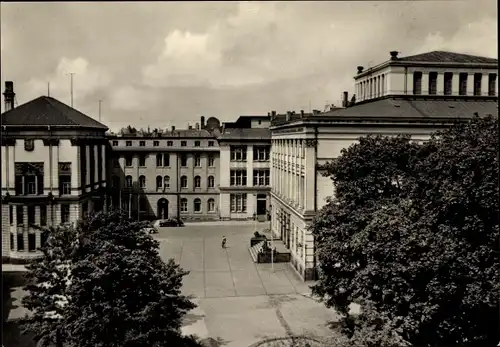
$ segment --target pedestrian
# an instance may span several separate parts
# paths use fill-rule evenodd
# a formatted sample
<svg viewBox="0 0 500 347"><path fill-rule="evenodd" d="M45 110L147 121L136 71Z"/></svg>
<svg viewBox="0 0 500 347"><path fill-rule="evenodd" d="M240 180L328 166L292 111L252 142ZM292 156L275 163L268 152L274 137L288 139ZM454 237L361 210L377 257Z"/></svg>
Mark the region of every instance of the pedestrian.
<svg viewBox="0 0 500 347"><path fill-rule="evenodd" d="M226 238L227 237L223 236L222 241L222 248L226 248Z"/></svg>

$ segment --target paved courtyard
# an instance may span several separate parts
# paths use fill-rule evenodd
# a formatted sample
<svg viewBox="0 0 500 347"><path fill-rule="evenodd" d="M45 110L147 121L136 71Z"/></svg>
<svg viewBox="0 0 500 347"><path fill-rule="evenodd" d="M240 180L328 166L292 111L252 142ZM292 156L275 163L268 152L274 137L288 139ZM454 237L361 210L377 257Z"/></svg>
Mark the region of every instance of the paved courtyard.
<svg viewBox="0 0 500 347"><path fill-rule="evenodd" d="M231 223L210 223L188 224L183 228L163 228L156 237L160 242L161 257L165 259L172 258L190 273L184 280L183 293L193 295L199 307L191 312L186 319L185 332L196 334L202 338L210 337L220 341L224 346L245 347L266 339L302 335L320 338L330 334L326 324L337 319L335 313L309 297L311 283L303 283L287 264L274 264L274 270L270 264L254 264L248 251L249 241L254 231L254 222ZM269 226L268 223L257 223L257 230L261 231ZM227 237L227 249L221 249L222 235Z"/></svg>

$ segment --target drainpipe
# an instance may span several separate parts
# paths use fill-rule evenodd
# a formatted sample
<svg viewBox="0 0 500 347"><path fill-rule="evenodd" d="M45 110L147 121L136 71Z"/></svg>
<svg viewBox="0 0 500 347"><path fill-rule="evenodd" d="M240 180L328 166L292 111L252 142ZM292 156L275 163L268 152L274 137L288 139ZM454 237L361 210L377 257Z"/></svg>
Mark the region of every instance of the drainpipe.
<svg viewBox="0 0 500 347"><path fill-rule="evenodd" d="M52 141L50 141L52 139L50 126L47 126L49 134L49 171L50 179L49 178L50 186L50 193L52 196L54 195L53 190L53 158ZM50 210L51 214L50 219L51 217L51 224L53 227L54 223L54 208L53 199L51 199L50 203L51 207Z"/></svg>
<svg viewBox="0 0 500 347"><path fill-rule="evenodd" d="M9 156L9 152L8 147L6 142L6 163L7 161L6 170L6 182L7 194L9 190L9 169L10 165ZM3 129L4 133L8 132L7 131L6 127L4 124Z"/></svg>
<svg viewBox="0 0 500 347"><path fill-rule="evenodd" d="M177 198L177 219L180 220L180 180L179 173L180 175L179 160L179 152L177 152L176 159L176 172Z"/></svg>
<svg viewBox="0 0 500 347"><path fill-rule="evenodd" d="M315 156L315 160L314 175L315 176L314 183L314 189L315 195L316 197L317 187L317 168L316 164L317 158L318 134L318 129L319 128L315 127L315 137L316 145L314 149ZM317 268L316 251L316 241L314 237L313 238L313 279L316 280L317 278L317 273L316 266ZM315 197L314 202L314 210L317 214L317 200Z"/></svg>
<svg viewBox="0 0 500 347"><path fill-rule="evenodd" d="M404 83L404 94L407 95L407 79L408 69L409 68L405 67Z"/></svg>

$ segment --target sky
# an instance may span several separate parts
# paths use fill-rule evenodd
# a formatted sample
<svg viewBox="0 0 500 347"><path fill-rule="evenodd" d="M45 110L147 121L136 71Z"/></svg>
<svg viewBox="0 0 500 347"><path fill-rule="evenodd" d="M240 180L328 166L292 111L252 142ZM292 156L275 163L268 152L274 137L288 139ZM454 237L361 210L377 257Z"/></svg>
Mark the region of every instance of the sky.
<svg viewBox="0 0 500 347"><path fill-rule="evenodd" d="M101 121L115 131L130 124L138 128L157 127L165 129L173 125L183 128L198 122L201 116L216 117L223 122L234 120L241 115L265 115L272 110L280 112L316 109L323 110L330 104L340 105L343 90L353 94L356 66L374 66L389 59L389 52L395 50L404 56L436 50L443 50L497 58L497 8L495 0L469 0L465 1L421 1L225 2L59 2L1 3L1 87L3 93L4 81L13 81L18 105L48 93L50 82L50 96L71 105L70 73L73 73L73 97L74 107L95 119L99 119L99 100L101 100Z"/></svg>

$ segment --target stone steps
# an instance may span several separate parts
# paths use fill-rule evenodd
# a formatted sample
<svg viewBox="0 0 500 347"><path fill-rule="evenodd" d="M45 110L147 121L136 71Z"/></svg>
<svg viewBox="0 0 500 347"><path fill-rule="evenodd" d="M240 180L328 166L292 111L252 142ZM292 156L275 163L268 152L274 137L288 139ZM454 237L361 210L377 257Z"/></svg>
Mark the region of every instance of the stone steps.
<svg viewBox="0 0 500 347"><path fill-rule="evenodd" d="M263 246L266 241L262 241L249 248L250 253L253 260L256 264L258 261L258 255L261 250L262 250Z"/></svg>

